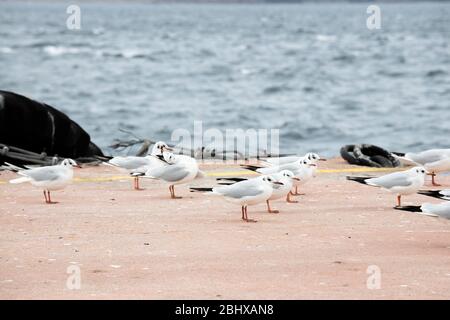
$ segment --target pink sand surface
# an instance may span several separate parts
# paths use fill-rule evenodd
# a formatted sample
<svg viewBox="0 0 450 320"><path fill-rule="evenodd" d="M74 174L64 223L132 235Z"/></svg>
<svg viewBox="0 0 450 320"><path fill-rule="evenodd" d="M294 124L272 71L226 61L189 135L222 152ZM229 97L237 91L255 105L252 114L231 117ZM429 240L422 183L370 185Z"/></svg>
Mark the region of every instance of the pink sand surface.
<svg viewBox="0 0 450 320"><path fill-rule="evenodd" d="M148 180L142 183L146 191L133 191L131 180L116 178L122 174L111 168L93 167L76 170L76 177L85 178L52 195L59 204L44 205L42 191L27 184L13 185L5 183L16 174L0 172L0 298L13 299L253 299L450 299L450 221L393 210L395 197L382 190L347 181L345 172L322 173L303 190L307 195L298 197L298 205L276 200L272 207L281 210L280 214L268 214L264 204L249 207L249 217L257 219L259 223L245 223L240 220L240 208L219 198L189 192L187 186L177 186L176 191L183 199L171 201L166 183ZM81 273L81 289L69 290L66 284L68 278L67 267L77 265ZM380 289L367 289L368 268L373 265L380 269ZM235 171L241 169L228 165L202 165L207 172ZM405 197L405 205L440 201L419 195ZM327 168L346 170L355 169L336 159L325 164ZM211 186L215 182L213 177L195 181L195 186ZM450 186L450 177L442 176L440 181Z"/></svg>

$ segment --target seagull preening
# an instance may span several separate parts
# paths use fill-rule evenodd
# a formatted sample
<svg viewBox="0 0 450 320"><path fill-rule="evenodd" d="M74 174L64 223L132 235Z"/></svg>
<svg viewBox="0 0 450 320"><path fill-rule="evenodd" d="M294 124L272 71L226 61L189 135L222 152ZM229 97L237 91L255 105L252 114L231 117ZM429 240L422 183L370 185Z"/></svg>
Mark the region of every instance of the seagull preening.
<svg viewBox="0 0 450 320"><path fill-rule="evenodd" d="M113 166L119 168L128 172L128 173L144 173L152 168L156 168L158 167L165 166L166 164L163 158L164 152L173 150L164 142L160 141L156 142L152 149L151 153L144 157L133 156L121 157L123 156L118 156L111 159L105 164ZM135 190L142 190L139 185L139 174L134 174L134 184L133 186Z"/></svg>
<svg viewBox="0 0 450 320"><path fill-rule="evenodd" d="M199 169L196 159L185 155L177 155L166 152L162 155L166 164L167 165L152 167L144 173L132 173L133 176L137 177L141 176L147 178L162 180L169 183L169 190L172 199L180 199L181 197L175 196L175 185L188 183L194 180L194 179L203 177L204 173Z"/></svg>
<svg viewBox="0 0 450 320"><path fill-rule="evenodd" d="M275 174L285 170L291 171L298 180L294 181L295 192L292 192L292 195L301 195L298 191L298 187L305 184L312 179L316 175L317 169L317 160L311 160L307 157L303 157L294 162L266 167L250 165L242 165L243 168L263 174Z"/></svg>
<svg viewBox="0 0 450 320"><path fill-rule="evenodd" d="M213 195L222 196L227 200L233 203L239 204L241 206L242 220L246 222L256 222L256 220L250 219L248 217L247 207L253 205L265 202L270 198L276 185L280 186L284 185L270 176L266 175L228 185L224 185L211 188L191 188L191 191L204 192Z"/></svg>
<svg viewBox="0 0 450 320"><path fill-rule="evenodd" d="M371 186L380 187L388 191L397 195L397 206L400 207L401 205L401 196L408 195L416 193L419 189L423 187L425 182L425 176L428 172L422 167L415 167L405 171L392 173L379 177L375 178L365 177L354 177L350 176L346 178L349 180L354 181Z"/></svg>
<svg viewBox="0 0 450 320"><path fill-rule="evenodd" d="M282 185L276 184L273 185L273 191L271 196L266 200L267 207L268 213L279 213L278 209L273 211L270 205L270 201L285 198L288 203L296 203L299 201L295 201L290 198L292 194L291 190L295 181L299 181L300 179L294 176L292 172L288 170L284 170L278 173L270 175L275 181L283 183ZM224 185L230 185L236 182L245 181L248 179L242 178L219 178L216 180L223 181L233 181L233 183L218 183Z"/></svg>
<svg viewBox="0 0 450 320"><path fill-rule="evenodd" d="M10 183L17 184L28 182L35 186L42 188L44 194L46 204L53 204L58 202L52 202L50 192L53 191L62 189L72 182L73 176L73 167L80 167L73 159L64 159L61 164L30 169L26 169L17 171L17 173L23 177L10 180Z"/></svg>
<svg viewBox="0 0 450 320"><path fill-rule="evenodd" d="M423 205L419 206L414 206L396 207L397 210L400 210L414 212L425 215L435 217L441 217L446 219L450 219L450 202L446 202L438 204L424 203Z"/></svg>
<svg viewBox="0 0 450 320"><path fill-rule="evenodd" d="M450 201L450 189L446 189L448 190L432 190L420 191L418 192L419 194L428 196L444 200Z"/></svg>
<svg viewBox="0 0 450 320"><path fill-rule="evenodd" d="M450 171L450 149L431 149L422 152L416 153L407 153L403 156L398 156L398 158L408 163L411 163L415 165L423 166L428 172L432 177L432 186L440 186L436 183L435 178L436 174L441 172Z"/></svg>

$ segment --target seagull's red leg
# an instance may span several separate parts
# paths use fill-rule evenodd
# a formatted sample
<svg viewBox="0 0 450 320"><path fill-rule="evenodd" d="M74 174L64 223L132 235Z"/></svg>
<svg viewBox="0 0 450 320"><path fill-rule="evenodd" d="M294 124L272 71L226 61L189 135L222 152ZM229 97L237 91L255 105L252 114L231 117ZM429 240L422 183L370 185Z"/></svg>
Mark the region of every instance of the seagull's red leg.
<svg viewBox="0 0 450 320"><path fill-rule="evenodd" d="M48 193L48 203L51 204L55 204L59 202L52 202L51 199L51 195L49 190L47 191Z"/></svg>
<svg viewBox="0 0 450 320"><path fill-rule="evenodd" d="M241 209L242 216L242 220L244 220L245 222L246 218L245 220L245 215L244 206L242 206Z"/></svg>
<svg viewBox="0 0 450 320"><path fill-rule="evenodd" d="M286 201L289 203L297 203L299 202L295 200L291 200L290 195L291 197L292 193L291 191L287 194Z"/></svg>
<svg viewBox="0 0 450 320"><path fill-rule="evenodd" d="M397 206L400 207L401 205L401 195L398 195L397 198Z"/></svg>
<svg viewBox="0 0 450 320"><path fill-rule="evenodd" d="M269 200L266 200L268 211L269 213L273 213L275 214L280 212L277 210L273 210L271 209Z"/></svg>
<svg viewBox="0 0 450 320"><path fill-rule="evenodd" d="M49 203L47 196L47 191L45 190L43 191L45 199L45 203L49 204L47 203Z"/></svg>
<svg viewBox="0 0 450 320"><path fill-rule="evenodd" d="M306 195L304 193L300 193L298 190L298 186L295 186L295 193L293 193L291 194L297 196L302 195Z"/></svg>
<svg viewBox="0 0 450 320"><path fill-rule="evenodd" d="M436 183L435 179L436 175L437 174L433 173L431 174L432 178L432 185L435 186L441 186L440 184Z"/></svg>
<svg viewBox="0 0 450 320"><path fill-rule="evenodd" d="M248 210L247 206L245 206L245 221L248 222L257 222L257 221L252 219L248 219L248 213L247 209Z"/></svg>
<svg viewBox="0 0 450 320"><path fill-rule="evenodd" d="M137 175L134 179L134 189L137 190L145 190L142 188L140 188L139 182L139 178Z"/></svg>
<svg viewBox="0 0 450 320"><path fill-rule="evenodd" d="M171 198L174 199L180 199L183 197L179 197L175 196L175 194L174 185L172 185L168 188L171 188Z"/></svg>

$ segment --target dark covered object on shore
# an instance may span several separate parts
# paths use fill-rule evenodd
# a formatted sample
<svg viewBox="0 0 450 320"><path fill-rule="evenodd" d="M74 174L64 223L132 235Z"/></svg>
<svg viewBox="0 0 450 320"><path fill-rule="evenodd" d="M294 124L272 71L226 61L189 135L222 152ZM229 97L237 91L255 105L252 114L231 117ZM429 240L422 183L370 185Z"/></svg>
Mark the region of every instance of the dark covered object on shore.
<svg viewBox="0 0 450 320"><path fill-rule="evenodd" d="M356 145L347 145L342 147L340 151L342 157L349 163L354 165L374 167L397 167L401 165L400 161L393 155L396 153L392 153L380 147L374 145L366 144L358 144Z"/></svg>
<svg viewBox="0 0 450 320"><path fill-rule="evenodd" d="M50 156L58 155L60 157L75 158L86 157L103 156L102 151L94 144L90 140L89 134L62 112L44 103L36 101L15 93L0 90L0 143L16 147L37 153L45 153ZM0 154L0 161L4 161Z"/></svg>

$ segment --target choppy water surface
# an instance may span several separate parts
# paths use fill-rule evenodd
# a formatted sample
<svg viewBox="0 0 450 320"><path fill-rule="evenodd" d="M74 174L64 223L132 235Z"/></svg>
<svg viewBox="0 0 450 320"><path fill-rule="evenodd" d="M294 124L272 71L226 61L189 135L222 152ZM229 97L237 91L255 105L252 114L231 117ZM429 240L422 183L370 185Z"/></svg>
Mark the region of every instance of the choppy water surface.
<svg viewBox="0 0 450 320"><path fill-rule="evenodd" d="M205 128L280 128L282 152L316 151L327 155L335 155L342 144L362 142L378 144L397 151L449 146L450 128L450 7L449 3L380 4L382 12L382 30L371 31L366 28L366 4L230 5L81 4L82 31L71 31L66 28L66 5L43 3L0 3L0 88L18 92L46 102L62 110L84 127L101 147L107 147L115 137L123 137L118 128L130 129L138 135L167 140L174 128L192 129L194 120L202 120Z"/></svg>

